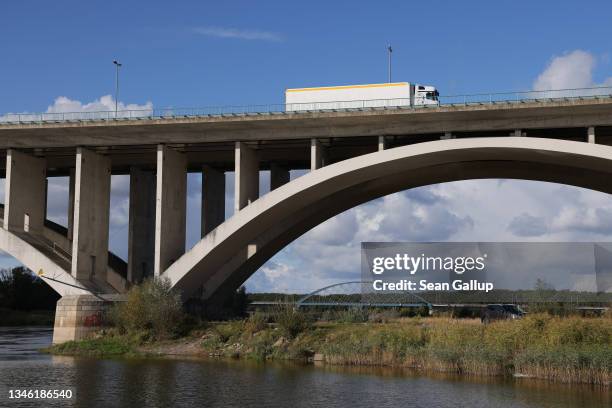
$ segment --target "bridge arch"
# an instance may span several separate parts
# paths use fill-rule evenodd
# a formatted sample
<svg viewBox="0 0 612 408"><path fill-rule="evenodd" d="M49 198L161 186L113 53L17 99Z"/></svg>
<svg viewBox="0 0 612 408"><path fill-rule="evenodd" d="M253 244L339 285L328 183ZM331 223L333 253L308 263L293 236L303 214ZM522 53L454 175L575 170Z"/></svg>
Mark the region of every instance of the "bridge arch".
<svg viewBox="0 0 612 408"><path fill-rule="evenodd" d="M492 137L442 140L399 147L360 156L327 166L300 177L258 199L212 231L162 273L187 297L203 285L205 299L222 298L239 286L271 257L299 236L331 217L360 204L388 194L425 185L470 179L499 178L522 179L562 183L612 194L612 147L588 143L551 139L520 137Z"/></svg>

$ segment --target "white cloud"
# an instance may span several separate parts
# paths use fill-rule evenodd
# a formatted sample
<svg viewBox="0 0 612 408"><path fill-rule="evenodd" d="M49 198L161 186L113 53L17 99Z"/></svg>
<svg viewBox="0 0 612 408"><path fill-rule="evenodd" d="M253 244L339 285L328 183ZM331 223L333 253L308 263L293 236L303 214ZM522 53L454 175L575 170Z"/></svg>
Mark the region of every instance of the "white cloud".
<svg viewBox="0 0 612 408"><path fill-rule="evenodd" d="M545 70L538 76L533 85L533 90L550 90L561 89L582 88L612 85L612 77L608 77L601 83L595 82L593 78L593 72L598 62L596 57L592 54L583 50L575 50L552 58Z"/></svg>
<svg viewBox="0 0 612 408"><path fill-rule="evenodd" d="M207 26L209 27L197 27L193 29L193 33L214 37L247 40L254 40L274 42L280 42L284 40L280 34L272 32L259 30L229 28L225 27Z"/></svg>
<svg viewBox="0 0 612 408"><path fill-rule="evenodd" d="M110 95L105 95L91 102L85 103L62 96L57 97L52 105L49 105L46 111L48 113L86 112L96 112L115 111L115 99ZM142 105L138 104L126 104L123 102L119 101L116 108L121 111L131 110L136 111L151 111L153 108L153 104L149 101Z"/></svg>
<svg viewBox="0 0 612 408"><path fill-rule="evenodd" d="M548 228L547 223L544 217L538 217L523 212L521 215L514 217L508 226L508 229L515 235L521 237L529 237L542 236L548 232Z"/></svg>
<svg viewBox="0 0 612 408"><path fill-rule="evenodd" d="M55 99L53 104L49 105L44 113L32 113L28 112L16 113L8 113L4 115L0 115L0 122L10 121L46 120L59 118L60 119L88 119L107 118L110 112L112 117L115 111L115 99L110 95L105 95L91 102L84 103L78 100L71 99L65 96L60 96ZM117 107L118 112L117 117L124 117L147 116L151 115L153 110L153 103L149 101L144 104L125 103L118 100Z"/></svg>

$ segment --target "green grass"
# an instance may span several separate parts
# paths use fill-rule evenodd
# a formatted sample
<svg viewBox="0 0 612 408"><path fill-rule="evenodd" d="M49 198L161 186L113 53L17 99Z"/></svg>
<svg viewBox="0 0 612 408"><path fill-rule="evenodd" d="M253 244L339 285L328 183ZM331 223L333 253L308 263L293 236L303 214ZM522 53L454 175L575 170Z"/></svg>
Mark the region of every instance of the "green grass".
<svg viewBox="0 0 612 408"><path fill-rule="evenodd" d="M110 336L96 339L77 341L71 341L49 347L43 351L54 354L63 355L74 355L94 357L133 356L140 354L136 351L137 345L132 340L122 336Z"/></svg>

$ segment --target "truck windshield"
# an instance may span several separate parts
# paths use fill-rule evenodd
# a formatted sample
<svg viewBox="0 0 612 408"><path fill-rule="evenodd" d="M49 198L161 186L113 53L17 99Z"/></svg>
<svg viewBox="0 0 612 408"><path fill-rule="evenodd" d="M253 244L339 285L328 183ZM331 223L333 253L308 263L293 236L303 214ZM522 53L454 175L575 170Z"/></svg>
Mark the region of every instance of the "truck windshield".
<svg viewBox="0 0 612 408"><path fill-rule="evenodd" d="M427 92L426 95L426 99L433 100L435 101L438 100L438 93L437 91L435 92Z"/></svg>

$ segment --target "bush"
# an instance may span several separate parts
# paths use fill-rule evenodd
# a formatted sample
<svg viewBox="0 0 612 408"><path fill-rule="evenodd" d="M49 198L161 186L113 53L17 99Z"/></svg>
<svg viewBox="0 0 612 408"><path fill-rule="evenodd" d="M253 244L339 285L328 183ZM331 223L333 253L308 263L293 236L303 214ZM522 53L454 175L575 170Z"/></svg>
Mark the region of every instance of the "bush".
<svg viewBox="0 0 612 408"><path fill-rule="evenodd" d="M311 323L310 319L302 312L300 310L288 305L289 306L280 307L274 314L274 320L278 325L284 335L290 338L293 338L310 327Z"/></svg>
<svg viewBox="0 0 612 408"><path fill-rule="evenodd" d="M120 331L131 336L136 336L152 340L162 340L176 336L180 330L185 317L183 312L181 299L179 294L172 291L170 281L166 278L154 278L146 281L130 289L127 296L127 301L115 305L111 311L111 320Z"/></svg>
<svg viewBox="0 0 612 408"><path fill-rule="evenodd" d="M265 314L259 311L254 312L256 313L251 314L245 322L244 331L249 334L253 334L260 331L265 329L268 323L268 319Z"/></svg>

